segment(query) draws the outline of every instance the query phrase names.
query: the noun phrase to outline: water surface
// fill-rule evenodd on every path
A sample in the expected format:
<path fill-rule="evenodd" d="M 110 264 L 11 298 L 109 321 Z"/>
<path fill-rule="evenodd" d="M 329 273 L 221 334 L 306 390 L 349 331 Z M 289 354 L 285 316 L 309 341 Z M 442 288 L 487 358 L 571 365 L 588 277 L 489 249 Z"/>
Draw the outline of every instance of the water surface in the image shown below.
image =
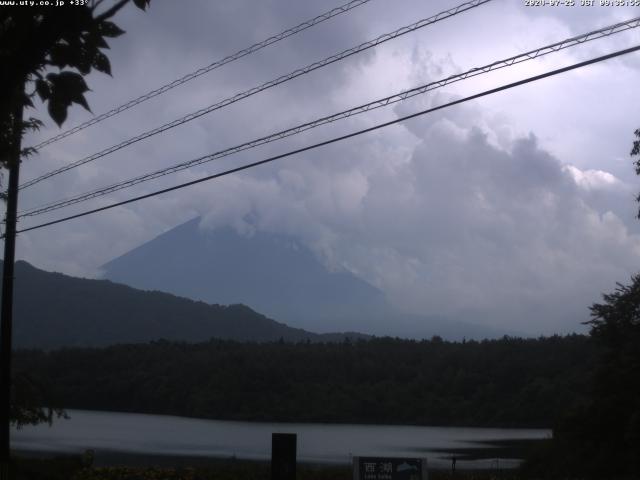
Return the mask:
<path fill-rule="evenodd" d="M 301 462 L 350 464 L 352 455 L 426 457 L 431 466 L 445 467 L 450 464 L 449 454 L 468 448 L 487 447 L 478 441 L 540 439 L 551 436 L 550 430 L 534 429 L 513 429 L 327 424 L 262 423 L 208 420 L 169 416 L 74 410 L 68 410 L 69 420 L 57 419 L 51 427 L 46 425 L 30 426 L 12 432 L 12 447 L 18 450 L 57 453 L 75 453 L 94 448 L 98 459 L 101 452 L 116 451 L 130 454 L 202 457 L 234 457 L 242 459 L 267 460 L 271 457 L 271 433 L 296 433 L 298 437 L 298 458 Z M 458 465 L 464 467 L 506 467 L 518 465 L 517 459 L 500 459 L 497 452 L 495 459 L 489 454 L 484 460 L 459 461 Z"/>

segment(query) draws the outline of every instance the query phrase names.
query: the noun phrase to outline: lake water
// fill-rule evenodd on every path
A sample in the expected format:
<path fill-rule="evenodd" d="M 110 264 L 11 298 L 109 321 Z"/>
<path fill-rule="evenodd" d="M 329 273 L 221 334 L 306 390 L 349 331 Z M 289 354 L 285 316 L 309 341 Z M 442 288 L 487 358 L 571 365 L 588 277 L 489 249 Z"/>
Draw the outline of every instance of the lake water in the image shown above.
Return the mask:
<path fill-rule="evenodd" d="M 430 466 L 445 467 L 450 464 L 448 451 L 485 446 L 477 442 L 503 440 L 542 439 L 550 437 L 551 431 L 538 429 L 506 429 L 329 424 L 297 424 L 220 421 L 167 416 L 74 410 L 68 410 L 69 420 L 57 419 L 51 427 L 46 425 L 32 426 L 12 431 L 12 447 L 17 450 L 53 453 L 73 453 L 91 449 L 96 450 L 96 458 L 100 459 L 100 452 L 119 452 L 142 455 L 160 455 L 202 457 L 233 457 L 243 459 L 266 460 L 270 458 L 272 433 L 296 433 L 298 437 L 298 458 L 301 462 L 324 463 L 350 463 L 352 455 L 369 456 L 427 457 Z M 458 467 L 508 468 L 517 465 L 517 459 L 501 459 L 497 452 L 495 458 L 490 454 L 483 460 L 458 461 Z"/>

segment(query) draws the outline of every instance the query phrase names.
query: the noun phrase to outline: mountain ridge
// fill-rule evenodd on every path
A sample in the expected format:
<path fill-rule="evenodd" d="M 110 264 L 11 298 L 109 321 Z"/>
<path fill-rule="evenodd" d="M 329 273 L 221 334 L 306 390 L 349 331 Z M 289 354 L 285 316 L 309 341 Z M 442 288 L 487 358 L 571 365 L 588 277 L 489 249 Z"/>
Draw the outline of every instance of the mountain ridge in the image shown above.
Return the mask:
<path fill-rule="evenodd" d="M 147 342 L 160 339 L 191 342 L 201 342 L 213 338 L 259 342 L 283 340 L 288 341 L 341 341 L 346 338 L 368 338 L 356 332 L 320 334 L 290 327 L 267 317 L 242 304 L 226 305 L 208 304 L 157 291 L 143 291 L 106 280 L 97 280 L 72 277 L 61 273 L 43 271 L 24 261 L 17 261 L 15 269 L 14 316 L 13 336 L 15 348 L 101 347 L 114 344 Z"/>
<path fill-rule="evenodd" d="M 331 272 L 303 245 L 291 236 L 256 232 L 252 235 L 240 235 L 229 226 L 210 231 L 199 229 L 200 218 L 196 217 L 179 225 L 103 265 L 104 278 L 138 288 L 158 290 L 209 303 L 243 303 L 258 311 L 291 325 L 316 331 L 330 331 L 348 324 L 348 319 L 390 311 L 383 292 L 345 270 Z"/>
<path fill-rule="evenodd" d="M 381 336 L 396 336 L 408 338 L 429 338 L 435 335 L 454 340 L 466 338 L 495 338 L 511 332 L 499 332 L 491 328 L 444 317 L 403 313 L 389 303 L 382 291 L 346 270 L 331 271 L 300 240 L 293 236 L 263 232 L 256 228 L 246 236 L 227 226 L 210 229 L 200 228 L 201 218 L 196 217 L 165 232 L 110 261 L 102 266 L 104 277 L 137 288 L 158 290 L 211 303 L 241 303 L 292 326 L 318 332 L 350 330 Z"/>

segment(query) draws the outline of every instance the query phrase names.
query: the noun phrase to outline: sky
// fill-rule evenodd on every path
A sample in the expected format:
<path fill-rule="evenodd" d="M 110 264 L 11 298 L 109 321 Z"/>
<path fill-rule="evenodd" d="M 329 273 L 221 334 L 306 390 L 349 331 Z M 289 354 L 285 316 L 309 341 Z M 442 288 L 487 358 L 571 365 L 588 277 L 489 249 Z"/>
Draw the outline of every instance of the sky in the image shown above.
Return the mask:
<path fill-rule="evenodd" d="M 45 270 L 95 278 L 102 264 L 200 214 L 204 230 L 230 224 L 245 236 L 257 230 L 295 235 L 331 269 L 345 268 L 384 291 L 390 302 L 407 312 L 450 317 L 532 335 L 584 331 L 590 305 L 620 282 L 627 283 L 640 266 L 640 224 L 635 197 L 640 188 L 629 153 L 640 121 L 640 52 L 476 100 L 243 172 L 105 212 L 18 235 L 17 256 Z M 640 8 L 591 6 L 527 6 L 524 0 L 496 0 L 301 77 L 21 191 L 19 209 L 33 207 L 248 141 L 260 136 L 640 15 Z M 78 107 L 71 110 L 64 130 L 223 57 L 339 5 L 335 1 L 239 0 L 228 2 L 154 0 L 146 13 L 130 6 L 115 19 L 127 33 L 109 42 L 113 77 L 98 73 L 89 76 L 91 114 Z M 186 114 L 368 40 L 462 3 L 448 0 L 373 0 L 362 6 L 201 77 L 126 112 L 51 145 L 23 163 L 21 179 L 25 181 Z M 384 109 L 362 115 L 66 209 L 20 222 L 22 228 L 200 177 L 357 130 L 520 79 L 640 43 L 640 28 L 441 88 Z M 47 126 L 24 142 L 29 146 L 60 132 L 40 104 L 38 114 Z"/>

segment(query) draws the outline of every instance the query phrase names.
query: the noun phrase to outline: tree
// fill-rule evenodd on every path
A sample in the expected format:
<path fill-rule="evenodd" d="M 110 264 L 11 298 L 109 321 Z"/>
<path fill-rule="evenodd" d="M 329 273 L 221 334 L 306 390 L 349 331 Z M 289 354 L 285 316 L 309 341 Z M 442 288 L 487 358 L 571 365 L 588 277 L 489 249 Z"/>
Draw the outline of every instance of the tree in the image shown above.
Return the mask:
<path fill-rule="evenodd" d="M 633 146 L 631 152 L 631 156 L 640 156 L 640 128 L 634 131 L 634 133 L 637 138 L 638 139 L 633 142 Z M 636 174 L 640 175 L 640 157 L 634 162 Z M 636 199 L 640 204 L 640 193 Z M 637 217 L 640 218 L 640 209 Z"/>
<path fill-rule="evenodd" d="M 568 411 L 555 427 L 553 440 L 549 445 L 549 450 L 531 461 L 532 468 L 548 474 L 608 478 L 618 477 L 638 478 L 640 474 L 640 372 L 640 274 L 632 276 L 630 285 L 618 284 L 613 293 L 603 294 L 603 301 L 590 306 L 591 319 L 585 323 L 591 327 L 590 334 L 599 349 L 597 364 L 592 379 L 592 389 L 589 402 L 578 409 Z M 640 156 L 640 128 L 633 132 L 637 138 L 633 143 L 631 157 Z M 636 172 L 640 176 L 640 159 L 634 161 Z M 640 194 L 636 200 L 640 202 Z"/>
<path fill-rule="evenodd" d="M 67 418 L 65 413 L 62 408 L 52 406 L 52 400 L 50 396 L 50 389 L 44 386 L 42 380 L 36 378 L 29 372 L 21 372 L 13 374 L 12 383 L 11 424 L 15 425 L 18 429 L 27 425 L 36 425 L 42 423 L 52 423 L 54 417 L 62 417 Z"/>
<path fill-rule="evenodd" d="M 84 94 L 88 89 L 83 77 L 93 69 L 111 75 L 111 69 L 108 57 L 101 51 L 110 48 L 105 39 L 117 37 L 126 33 L 109 19 L 131 0 L 120 0 L 104 12 L 97 14 L 96 9 L 105 0 L 99 0 L 90 8 L 87 3 L 69 8 L 45 6 L 24 6 L 4 7 L 0 12 L 0 58 L 4 67 L 0 77 L 3 95 L 0 105 L 0 157 L 3 167 L 8 168 L 16 139 L 21 139 L 25 129 L 37 128 L 42 124 L 39 120 L 31 118 L 26 121 L 19 121 L 19 112 L 25 107 L 33 107 L 32 99 L 37 93 L 42 100 L 48 103 L 48 111 L 52 119 L 60 126 L 66 119 L 68 107 L 74 102 L 89 110 Z M 132 0 L 139 8 L 145 9 L 150 0 Z M 58 68 L 59 72 L 45 73 L 52 67 Z M 31 91 L 24 90 L 29 86 L 33 87 Z"/>
<path fill-rule="evenodd" d="M 640 461 L 637 455 L 640 449 L 640 275 L 635 275 L 630 285 L 618 284 L 614 292 L 603 296 L 604 302 L 591 307 L 592 319 L 588 322 L 591 326 L 591 334 L 603 348 L 600 366 L 596 371 L 592 405 L 588 412 L 591 417 L 590 421 L 592 428 L 590 442 L 598 445 L 597 459 L 608 465 L 613 462 L 622 474 L 640 475 Z"/>
<path fill-rule="evenodd" d="M 37 4 L 32 6 L 23 5 L 3 6 L 0 12 L 0 93 L 0 166 L 9 171 L 8 191 L 3 197 L 6 201 L 5 238 L 3 273 L 0 344 L 0 480 L 9 479 L 9 420 L 11 413 L 11 345 L 14 255 L 20 160 L 35 153 L 33 148 L 22 149 L 22 138 L 26 131 L 40 128 L 42 121 L 32 117 L 24 119 L 24 108 L 34 108 L 33 99 L 37 94 L 47 106 L 49 115 L 60 126 L 66 120 L 68 108 L 75 103 L 90 109 L 84 95 L 89 89 L 84 79 L 93 69 L 111 75 L 109 59 L 102 51 L 109 48 L 106 38 L 118 37 L 125 32 L 109 20 L 131 0 L 118 0 L 99 14 L 98 9 L 105 0 L 91 1 L 81 1 L 82 5 L 70 4 L 59 6 Z M 34 415 L 14 409 L 13 415 L 20 419 L 22 413 L 33 420 L 50 418 L 43 411 Z M 133 0 L 135 5 L 144 11 L 150 0 Z"/>
<path fill-rule="evenodd" d="M 572 409 L 567 409 L 562 417 L 553 428 L 553 439 L 530 457 L 527 466 L 531 474 L 548 478 L 638 478 L 640 474 L 640 390 L 640 291 L 640 275 L 635 275 L 629 285 L 618 284 L 614 292 L 603 295 L 603 302 L 591 305 L 590 335 L 597 347 L 596 367 L 592 373 L 590 394 L 587 403 Z"/>

